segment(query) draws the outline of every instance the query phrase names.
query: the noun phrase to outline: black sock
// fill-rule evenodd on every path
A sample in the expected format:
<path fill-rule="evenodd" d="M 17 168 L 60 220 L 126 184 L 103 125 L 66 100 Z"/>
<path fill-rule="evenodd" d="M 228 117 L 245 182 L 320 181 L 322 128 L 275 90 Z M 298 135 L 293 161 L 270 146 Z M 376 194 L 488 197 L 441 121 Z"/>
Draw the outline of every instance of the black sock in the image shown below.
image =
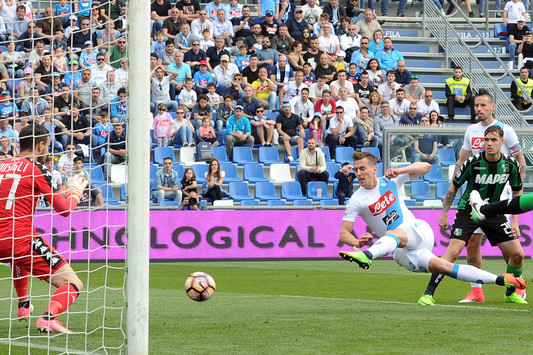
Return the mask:
<path fill-rule="evenodd" d="M 444 277 L 446 275 L 441 274 L 433 273 L 431 277 L 426 290 L 424 293 L 425 294 L 434 295 L 434 293 L 436 289 Z"/>
<path fill-rule="evenodd" d="M 507 287 L 506 290 L 505 295 L 508 296 L 509 296 L 516 291 L 516 288 L 514 287 Z"/>
<path fill-rule="evenodd" d="M 18 308 L 29 308 L 30 306 L 30 301 L 28 300 L 24 301 L 22 301 L 18 303 Z"/>
<path fill-rule="evenodd" d="M 501 274 L 500 276 L 497 276 L 497 278 L 495 282 L 497 285 L 501 286 L 505 286 L 505 283 L 504 278 Z"/>
<path fill-rule="evenodd" d="M 482 206 L 480 209 L 480 212 L 483 213 L 486 218 L 504 214 L 519 214 L 524 212 L 520 207 L 520 198 L 516 197 L 509 200 L 504 200 Z"/>

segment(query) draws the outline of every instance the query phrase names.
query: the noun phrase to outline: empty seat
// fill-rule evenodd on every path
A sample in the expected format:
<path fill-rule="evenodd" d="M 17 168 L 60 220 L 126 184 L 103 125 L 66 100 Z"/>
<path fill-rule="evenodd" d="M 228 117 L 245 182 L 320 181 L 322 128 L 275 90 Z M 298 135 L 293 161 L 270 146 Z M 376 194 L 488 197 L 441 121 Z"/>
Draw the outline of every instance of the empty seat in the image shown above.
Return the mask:
<path fill-rule="evenodd" d="M 303 194 L 302 196 L 300 183 L 296 181 L 286 181 L 288 182 L 283 182 L 281 185 L 281 197 L 286 200 L 288 201 L 301 200 L 307 199 Z"/>
<path fill-rule="evenodd" d="M 174 164 L 172 169 L 176 171 L 178 174 L 179 179 L 180 177 L 180 181 L 184 176 L 184 170 L 185 170 L 183 166 L 179 163 L 174 163 Z"/>
<path fill-rule="evenodd" d="M 265 178 L 264 173 L 263 166 L 259 164 L 255 163 L 252 163 L 244 165 L 244 180 L 246 180 L 250 182 L 251 183 L 255 183 L 267 181 L 269 180 Z"/>
<path fill-rule="evenodd" d="M 438 148 L 438 150 L 437 155 L 438 153 L 441 159 L 441 165 L 444 166 L 454 165 L 456 164 L 456 160 L 455 151 L 453 148 L 448 148 L 440 147 L 442 148 Z"/>
<path fill-rule="evenodd" d="M 255 186 L 255 198 L 264 201 L 279 199 L 280 199 L 276 194 L 275 187 L 273 183 L 269 181 L 264 181 L 266 182 L 257 182 Z"/>
<path fill-rule="evenodd" d="M 278 149 L 274 147 L 260 147 L 258 153 L 258 159 L 259 163 L 261 163 L 267 166 L 268 166 L 272 164 L 281 163 L 280 159 L 279 158 Z"/>
<path fill-rule="evenodd" d="M 234 205 L 234 200 L 217 200 L 213 202 L 213 207 L 233 207 Z"/>
<path fill-rule="evenodd" d="M 250 163 L 255 163 L 253 156 L 252 148 L 251 148 L 247 146 L 235 146 L 233 149 L 233 162 L 234 162 L 240 165 L 244 165 Z"/>
<path fill-rule="evenodd" d="M 159 165 L 162 166 L 165 158 L 171 158 L 174 163 L 175 160 L 174 155 L 174 151 L 172 147 L 158 147 L 154 148 L 154 163 Z"/>
<path fill-rule="evenodd" d="M 331 158 L 330 154 L 329 147 L 325 146 L 327 147 L 318 147 L 318 149 L 322 150 L 323 154 L 324 153 L 326 161 L 326 163 L 329 162 L 331 162 Z"/>
<path fill-rule="evenodd" d="M 94 164 L 84 164 L 84 169 L 86 169 L 90 176 L 91 182 L 93 185 L 98 186 L 107 183 L 103 175 L 103 171 L 101 166 Z M 116 165 L 111 165 L 111 167 L 115 166 Z"/>
<path fill-rule="evenodd" d="M 433 199 L 435 198 L 431 195 L 429 183 L 426 181 L 412 181 L 410 190 L 412 195 L 414 195 L 413 198 L 417 201 L 423 201 L 429 199 Z"/>
<path fill-rule="evenodd" d="M 252 198 L 249 193 L 248 184 L 244 182 L 230 182 L 229 185 L 229 193 L 235 201 L 240 202 L 238 201 L 247 200 L 253 200 L 253 196 Z"/>
<path fill-rule="evenodd" d="M 352 156 L 354 152 L 354 148 L 351 147 L 337 146 L 335 152 L 335 160 L 336 162 L 341 164 L 345 162 L 349 162 L 351 164 L 353 163 L 353 159 Z"/>
<path fill-rule="evenodd" d="M 110 178 L 112 183 L 121 185 L 126 183 L 127 179 L 127 173 L 126 166 L 122 164 L 111 164 L 113 165 L 109 166 L 110 172 Z M 92 179 L 91 177 L 91 181 L 93 181 Z"/>
<path fill-rule="evenodd" d="M 442 167 L 439 165 L 431 165 L 430 171 L 426 174 L 423 177 L 424 180 L 430 182 L 428 183 L 448 182 L 448 180 L 444 179 L 443 174 Z"/>
<path fill-rule="evenodd" d="M 288 164 L 272 164 L 270 167 L 270 180 L 274 182 L 275 183 L 281 183 L 289 181 L 294 181 L 294 178 L 291 176 L 290 167 Z"/>
<path fill-rule="evenodd" d="M 212 156 L 220 162 L 228 162 L 228 159 L 226 149 L 225 147 L 217 146 L 211 148 L 211 152 Z"/>
<path fill-rule="evenodd" d="M 237 181 L 241 182 L 243 180 L 239 178 L 238 173 L 237 166 L 230 162 L 226 162 L 224 163 L 220 163 L 220 169 L 225 172 L 224 183 L 228 183 L 232 182 Z"/>
<path fill-rule="evenodd" d="M 113 187 L 109 185 L 102 185 L 98 187 L 102 192 L 103 199 L 105 204 L 111 206 L 118 205 L 122 204 L 114 197 Z"/>
<path fill-rule="evenodd" d="M 180 206 L 180 202 L 171 200 L 164 200 L 166 201 L 161 201 L 159 204 L 159 206 L 173 206 L 175 207 Z"/>
<path fill-rule="evenodd" d="M 240 205 L 243 206 L 260 206 L 260 202 L 254 199 L 250 199 L 252 200 L 241 200 Z"/>
<path fill-rule="evenodd" d="M 294 200 L 293 203 L 294 206 L 313 206 L 313 202 L 310 200 L 306 199 L 304 200 Z"/>
<path fill-rule="evenodd" d="M 282 200 L 268 200 L 267 202 L 267 206 L 286 206 L 286 202 Z"/>
<path fill-rule="evenodd" d="M 339 205 L 338 200 L 332 199 L 328 199 L 324 200 L 320 200 L 319 203 L 320 206 L 337 206 Z"/>
<path fill-rule="evenodd" d="M 127 186 L 128 185 L 124 184 L 121 186 L 120 193 L 120 201 L 125 201 L 126 203 L 127 193 Z"/>
<path fill-rule="evenodd" d="M 154 164 L 150 164 L 150 185 L 152 185 L 154 181 L 156 173 L 157 173 L 158 167 L 158 166 Z"/>
<path fill-rule="evenodd" d="M 363 147 L 362 149 L 361 147 L 361 152 L 369 152 L 373 154 L 377 157 L 378 157 L 378 160 L 381 160 L 381 155 L 380 151 L 378 147 Z"/>
<path fill-rule="evenodd" d="M 329 199 L 332 199 L 328 192 L 327 184 L 325 182 L 321 181 L 309 181 L 307 187 L 307 197 L 313 200 L 313 201 L 317 201 Z"/>
<path fill-rule="evenodd" d="M 195 162 L 195 151 L 196 151 L 195 147 L 183 147 L 179 149 L 180 155 L 179 161 L 185 165 L 189 165 Z"/>
<path fill-rule="evenodd" d="M 202 184 L 206 182 L 205 174 L 208 170 L 210 165 L 206 164 L 192 164 L 191 167 L 196 177 L 196 180 L 198 184 Z"/>
<path fill-rule="evenodd" d="M 334 176 L 340 169 L 340 165 L 336 163 L 330 162 L 328 163 L 326 163 L 326 170 L 327 170 L 329 174 L 329 178 L 328 182 L 333 183 L 339 180 L 334 177 Z"/>

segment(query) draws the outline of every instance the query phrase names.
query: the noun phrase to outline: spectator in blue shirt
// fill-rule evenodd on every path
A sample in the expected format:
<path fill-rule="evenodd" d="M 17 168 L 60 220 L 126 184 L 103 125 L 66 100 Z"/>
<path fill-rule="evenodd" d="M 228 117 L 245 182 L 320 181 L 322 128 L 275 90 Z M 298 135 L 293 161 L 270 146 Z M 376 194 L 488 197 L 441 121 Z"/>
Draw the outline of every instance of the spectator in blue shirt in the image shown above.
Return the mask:
<path fill-rule="evenodd" d="M 233 148 L 235 145 L 239 146 L 243 146 L 245 145 L 252 148 L 254 143 L 254 137 L 252 136 L 251 127 L 249 119 L 243 116 L 243 106 L 237 105 L 234 110 L 234 114 L 229 117 L 226 124 L 226 136 L 227 152 L 229 160 L 231 161 L 233 156 Z"/>
<path fill-rule="evenodd" d="M 380 63 L 383 70 L 387 71 L 396 69 L 398 65 L 398 60 L 404 60 L 403 55 L 398 51 L 392 48 L 392 41 L 390 37 L 386 37 L 383 41 L 384 45 L 384 50 L 376 53 L 376 57 Z"/>
<path fill-rule="evenodd" d="M 223 9 L 226 13 L 226 18 L 227 16 L 227 7 L 223 4 L 221 0 L 214 0 L 210 2 L 205 6 L 205 11 L 207 12 L 207 16 L 213 21 L 217 19 L 217 12 L 219 9 Z"/>
<path fill-rule="evenodd" d="M 211 72 L 207 71 L 207 63 L 205 60 L 201 60 L 199 66 L 200 70 L 195 73 L 193 80 L 195 84 L 195 90 L 198 95 L 207 93 L 207 85 L 213 82 L 213 76 Z"/>

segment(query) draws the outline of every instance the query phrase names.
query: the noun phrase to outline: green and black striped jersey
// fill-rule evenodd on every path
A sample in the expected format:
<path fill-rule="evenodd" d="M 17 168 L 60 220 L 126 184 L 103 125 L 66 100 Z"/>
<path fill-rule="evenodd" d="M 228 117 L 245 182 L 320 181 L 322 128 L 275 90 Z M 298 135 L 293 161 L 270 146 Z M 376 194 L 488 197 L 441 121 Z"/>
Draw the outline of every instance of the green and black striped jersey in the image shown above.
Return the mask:
<path fill-rule="evenodd" d="M 458 204 L 458 209 L 469 209 L 469 198 L 471 190 L 478 190 L 482 199 L 488 198 L 488 202 L 495 202 L 500 200 L 500 196 L 506 184 L 509 183 L 513 191 L 520 191 L 522 188 L 522 182 L 519 169 L 519 165 L 516 159 L 504 153 L 498 162 L 488 162 L 485 158 L 485 153 L 483 152 L 475 155 L 468 158 L 454 177 L 453 183 L 455 187 L 460 188 L 463 184 L 467 183 L 467 187 Z"/>

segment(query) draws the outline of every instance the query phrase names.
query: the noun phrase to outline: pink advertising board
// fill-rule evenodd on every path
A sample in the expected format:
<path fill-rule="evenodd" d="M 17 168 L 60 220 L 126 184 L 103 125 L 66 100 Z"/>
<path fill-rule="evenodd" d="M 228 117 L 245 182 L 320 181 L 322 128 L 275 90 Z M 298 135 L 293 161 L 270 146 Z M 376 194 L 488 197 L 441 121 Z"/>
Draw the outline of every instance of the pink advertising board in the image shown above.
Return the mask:
<path fill-rule="evenodd" d="M 324 258 L 336 258 L 341 247 L 338 238 L 343 210 L 243 210 L 241 211 L 203 211 L 199 212 L 151 211 L 150 259 L 155 260 L 231 259 Z M 123 260 L 125 255 L 124 245 L 127 239 L 123 226 L 126 216 L 124 211 L 97 211 L 89 212 L 79 211 L 74 213 L 71 219 L 49 214 L 38 214 L 35 221 L 36 228 L 49 240 L 53 234 L 52 243 L 68 260 Z M 433 252 L 439 256 L 444 254 L 449 240 L 449 231 L 441 231 L 437 224 L 440 210 L 412 210 L 416 217 L 427 221 L 433 229 L 436 243 Z M 522 233 L 521 240 L 526 256 L 533 257 L 533 248 L 531 241 L 533 222 L 531 214 L 521 216 L 520 222 Z M 486 240 L 482 247 L 482 255 L 487 256 L 501 256 L 500 250 L 491 246 Z M 358 236 L 368 230 L 366 225 L 359 217 L 355 225 L 355 231 Z M 455 212 L 450 210 L 449 219 L 452 224 Z"/>

